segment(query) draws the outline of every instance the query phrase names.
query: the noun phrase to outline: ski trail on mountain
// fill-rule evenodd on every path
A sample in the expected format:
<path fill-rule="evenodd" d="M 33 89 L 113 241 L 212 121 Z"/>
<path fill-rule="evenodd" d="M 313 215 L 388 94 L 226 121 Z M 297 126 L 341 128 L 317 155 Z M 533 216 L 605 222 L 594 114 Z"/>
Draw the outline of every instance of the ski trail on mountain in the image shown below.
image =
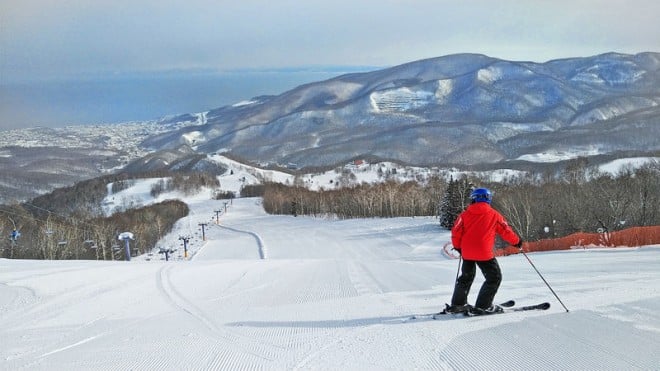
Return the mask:
<path fill-rule="evenodd" d="M 218 225 L 220 228 L 234 232 L 239 233 L 247 234 L 251 236 L 255 239 L 259 254 L 260 259 L 268 259 L 267 248 L 261 236 L 257 233 L 248 230 L 244 230 L 223 225 Z"/>

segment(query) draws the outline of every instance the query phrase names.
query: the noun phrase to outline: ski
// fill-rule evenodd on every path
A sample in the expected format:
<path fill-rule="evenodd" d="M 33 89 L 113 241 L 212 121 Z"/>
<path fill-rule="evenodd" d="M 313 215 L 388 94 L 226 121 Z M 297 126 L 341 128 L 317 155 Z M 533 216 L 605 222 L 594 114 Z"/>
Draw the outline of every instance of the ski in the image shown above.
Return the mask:
<path fill-rule="evenodd" d="M 471 306 L 469 306 L 470 310 L 456 313 L 447 312 L 446 309 L 438 313 L 432 314 L 427 314 L 413 315 L 406 320 L 431 319 L 435 320 L 465 317 L 472 317 L 485 316 L 497 314 L 509 313 L 538 310 L 546 310 L 550 308 L 551 304 L 547 302 L 531 305 L 521 306 L 515 307 L 515 301 L 509 300 L 498 305 L 503 308 L 501 312 L 483 313 L 477 313 L 473 311 Z"/>
<path fill-rule="evenodd" d="M 453 313 L 447 312 L 445 308 L 443 311 L 437 313 L 433 313 L 414 315 L 409 318 L 409 320 L 421 319 L 422 318 L 438 319 L 443 316 L 447 317 L 459 315 L 467 315 L 468 312 L 463 312 Z M 509 300 L 498 305 L 504 308 L 510 308 L 515 306 L 515 300 Z M 468 305 L 468 309 L 472 309 L 472 306 Z"/>
<path fill-rule="evenodd" d="M 446 309 L 439 313 L 437 313 L 433 315 L 433 319 L 438 319 L 445 315 L 450 314 L 452 315 L 461 314 L 465 316 L 471 316 L 474 311 L 474 307 L 472 305 L 468 305 L 468 307 L 466 311 L 457 313 L 447 312 L 447 309 Z M 517 303 L 513 300 L 508 300 L 504 302 L 497 305 L 502 309 L 502 310 L 512 308 Z M 502 313 L 500 312 L 495 312 L 498 313 Z"/>
<path fill-rule="evenodd" d="M 551 304 L 548 302 L 544 302 L 539 304 L 512 308 L 507 309 L 505 310 L 512 311 L 519 311 L 540 310 L 546 310 L 550 308 Z"/>
<path fill-rule="evenodd" d="M 514 300 L 510 300 L 503 303 L 500 303 L 499 306 L 506 308 L 507 308 L 515 306 L 515 302 Z"/>
<path fill-rule="evenodd" d="M 477 316 L 492 315 L 499 314 L 516 312 L 538 310 L 547 310 L 551 306 L 549 302 L 544 302 L 539 304 L 516 307 L 503 307 L 503 310 L 499 312 L 478 313 L 471 311 L 465 312 L 464 315 L 470 317 Z"/>

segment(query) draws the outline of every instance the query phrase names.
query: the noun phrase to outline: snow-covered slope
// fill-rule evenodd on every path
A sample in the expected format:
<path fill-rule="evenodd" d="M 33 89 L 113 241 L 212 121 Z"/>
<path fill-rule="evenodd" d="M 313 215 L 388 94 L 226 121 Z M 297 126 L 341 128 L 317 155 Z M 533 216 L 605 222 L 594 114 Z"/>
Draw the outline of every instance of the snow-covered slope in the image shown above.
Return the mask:
<path fill-rule="evenodd" d="M 390 369 L 592 369 L 605 370 L 656 369 L 660 363 L 660 295 L 659 246 L 530 254 L 531 258 L 572 312 L 566 313 L 522 255 L 500 258 L 504 279 L 497 300 L 516 299 L 520 304 L 551 301 L 549 311 L 509 314 L 487 317 L 408 321 L 410 315 L 437 312 L 450 298 L 458 262 L 441 253 L 450 236 L 433 218 L 342 220 L 266 215 L 258 198 L 234 199 L 224 213 L 225 201 L 210 201 L 202 196 L 188 199 L 192 214 L 177 223 L 175 230 L 161 241 L 162 247 L 178 247 L 173 260 L 165 261 L 157 254 L 123 262 L 0 260 L 0 369 L 272 369 L 276 370 L 317 369 L 383 370 Z M 192 239 L 188 259 L 184 256 L 178 236 L 191 234 Z M 198 227 L 206 223 L 204 242 Z M 223 210 L 216 225 L 216 210 Z"/>
<path fill-rule="evenodd" d="M 272 182 L 290 185 L 297 184 L 312 190 L 331 190 L 358 184 L 373 184 L 390 180 L 402 182 L 410 181 L 423 182 L 433 177 L 449 180 L 450 178 L 457 179 L 464 175 L 497 182 L 525 175 L 524 172 L 508 169 L 477 172 L 460 171 L 456 169 L 423 168 L 411 166 L 404 166 L 389 162 L 374 163 L 362 162 L 358 164 L 352 163 L 326 172 L 310 173 L 296 176 L 283 172 L 263 169 L 241 163 L 220 155 L 209 156 L 209 161 L 217 164 L 227 169 L 223 174 L 217 177 L 220 183 L 220 190 L 240 196 L 241 188 L 245 185 L 260 184 L 266 182 Z M 154 198 L 150 195 L 152 187 L 164 178 L 148 178 L 133 181 L 132 186 L 112 194 L 112 183 L 108 185 L 108 194 L 101 203 L 106 216 L 118 211 L 149 205 L 169 199 L 207 200 L 216 189 L 205 189 L 193 197 L 177 191 L 163 193 Z M 609 162 L 598 167 L 599 172 L 617 175 L 621 170 L 638 168 L 654 161 L 660 161 L 658 157 L 640 157 L 638 158 L 624 158 Z M 564 153 L 540 154 L 526 160 L 540 162 L 564 160 L 578 157 L 584 153 L 577 151 Z"/>

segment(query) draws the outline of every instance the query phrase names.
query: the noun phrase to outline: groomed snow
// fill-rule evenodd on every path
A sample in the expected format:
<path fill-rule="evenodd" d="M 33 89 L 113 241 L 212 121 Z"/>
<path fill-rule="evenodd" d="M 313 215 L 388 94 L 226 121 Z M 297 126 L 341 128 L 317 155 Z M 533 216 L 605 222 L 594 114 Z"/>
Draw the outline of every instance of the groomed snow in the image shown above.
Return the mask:
<path fill-rule="evenodd" d="M 0 260 L 0 369 L 88 370 L 97 369 L 173 370 L 190 369 L 349 370 L 472 369 L 541 370 L 549 369 L 650 370 L 660 366 L 660 268 L 660 246 L 528 254 L 571 312 L 567 314 L 522 255 L 499 258 L 504 277 L 497 300 L 515 299 L 521 304 L 549 301 L 553 305 L 548 311 L 441 320 L 408 320 L 411 315 L 437 312 L 450 298 L 458 261 L 443 255 L 442 248 L 449 240 L 449 233 L 439 228 L 436 218 L 345 220 L 266 215 L 258 198 L 234 199 L 224 214 L 225 201 L 211 201 L 202 197 L 188 200 L 192 215 L 181 220 L 161 244 L 178 246 L 178 235 L 193 233 L 193 241 L 188 259 L 180 247 L 172 260 L 165 262 L 158 253 L 124 262 Z M 199 237 L 198 223 L 206 223 L 206 242 Z M 224 210 L 215 225 L 216 210 Z M 470 296 L 472 302 L 478 290 L 476 285 Z"/>
<path fill-rule="evenodd" d="M 371 106 L 374 112 L 381 112 L 406 111 L 426 106 L 434 99 L 436 91 L 415 90 L 405 87 L 401 88 L 398 88 L 380 91 L 375 91 L 370 94 L 370 100 Z"/>
<path fill-rule="evenodd" d="M 232 107 L 239 107 L 254 104 L 259 102 L 255 100 L 242 100 L 232 105 Z"/>
<path fill-rule="evenodd" d="M 515 160 L 518 160 L 541 163 L 550 163 L 573 159 L 580 157 L 586 157 L 601 154 L 601 152 L 598 148 L 590 147 L 589 148 L 579 149 L 575 149 L 568 151 L 555 151 L 541 152 L 533 154 L 528 154 L 520 156 Z"/>

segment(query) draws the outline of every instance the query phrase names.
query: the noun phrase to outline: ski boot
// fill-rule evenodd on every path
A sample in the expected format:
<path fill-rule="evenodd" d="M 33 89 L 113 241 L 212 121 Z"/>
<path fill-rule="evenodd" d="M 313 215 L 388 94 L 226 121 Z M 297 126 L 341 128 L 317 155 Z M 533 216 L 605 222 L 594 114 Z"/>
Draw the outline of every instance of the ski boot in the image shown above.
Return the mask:
<path fill-rule="evenodd" d="M 456 305 L 450 305 L 446 304 L 446 306 L 442 313 L 443 314 L 465 314 L 471 311 L 473 308 L 470 304 Z"/>

